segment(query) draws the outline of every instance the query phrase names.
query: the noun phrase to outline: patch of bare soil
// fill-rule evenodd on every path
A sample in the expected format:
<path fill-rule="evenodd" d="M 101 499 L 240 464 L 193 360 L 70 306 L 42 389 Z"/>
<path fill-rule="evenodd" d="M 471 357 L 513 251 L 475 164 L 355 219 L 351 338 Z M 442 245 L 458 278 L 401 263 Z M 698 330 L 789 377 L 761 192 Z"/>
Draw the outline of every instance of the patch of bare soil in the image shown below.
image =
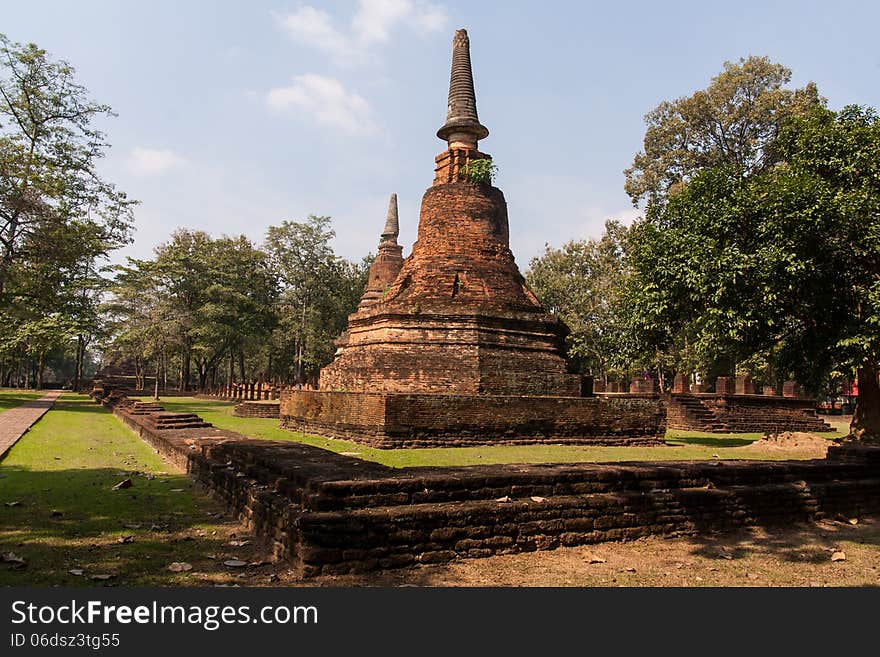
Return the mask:
<path fill-rule="evenodd" d="M 431 565 L 359 576 L 324 577 L 296 582 L 281 577 L 281 584 L 336 586 L 564 586 L 591 587 L 620 586 L 656 587 L 749 586 L 797 586 L 802 587 L 879 586 L 880 579 L 880 518 L 841 519 L 781 528 L 756 528 L 730 533 L 672 538 L 653 537 L 624 543 L 611 543 L 459 561 L 443 565 Z"/>
<path fill-rule="evenodd" d="M 809 458 L 825 458 L 831 442 L 826 438 L 819 435 L 805 432 L 787 431 L 783 432 L 766 434 L 759 440 L 746 447 L 751 451 L 770 452 L 780 452 L 797 451 L 805 455 Z"/>

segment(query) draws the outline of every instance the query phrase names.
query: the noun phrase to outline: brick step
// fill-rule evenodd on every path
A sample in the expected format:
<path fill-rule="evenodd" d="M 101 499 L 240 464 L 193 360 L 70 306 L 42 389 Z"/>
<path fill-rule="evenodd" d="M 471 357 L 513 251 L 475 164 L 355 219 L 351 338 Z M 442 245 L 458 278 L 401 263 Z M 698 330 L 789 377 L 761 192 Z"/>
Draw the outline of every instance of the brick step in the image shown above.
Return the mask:
<path fill-rule="evenodd" d="M 173 429 L 196 428 L 203 428 L 212 426 L 211 424 L 204 421 L 201 417 L 194 413 L 180 412 L 182 413 L 170 412 L 156 412 L 148 415 L 146 419 L 149 426 L 158 430 Z"/>
<path fill-rule="evenodd" d="M 305 491 L 302 500 L 302 507 L 317 511 L 322 510 L 369 508 L 428 503 L 458 503 L 466 501 L 495 501 L 507 497 L 514 500 L 538 497 L 550 503 L 556 498 L 576 495 L 587 496 L 599 494 L 616 495 L 643 494 L 649 491 L 656 495 L 663 491 L 697 489 L 709 487 L 738 492 L 731 482 L 749 489 L 776 486 L 781 490 L 791 491 L 804 488 L 804 478 L 809 477 L 813 485 L 826 485 L 837 477 L 847 475 L 845 470 L 830 474 L 827 470 L 806 472 L 776 472 L 769 468 L 752 476 L 744 475 L 742 467 L 729 464 L 714 466 L 707 464 L 693 472 L 666 475 L 661 471 L 649 478 L 605 484 L 601 481 L 585 479 L 562 480 L 558 483 L 533 483 L 519 482 L 512 478 L 476 482 L 448 479 L 437 484 L 425 480 L 375 479 L 364 481 L 332 481 L 323 483 L 318 489 Z M 244 468 L 245 474 L 266 481 L 267 470 L 257 467 Z M 285 479 L 275 479 L 276 491 L 285 492 Z"/>
<path fill-rule="evenodd" d="M 507 502 L 487 500 L 399 505 L 320 512 L 304 512 L 296 518 L 301 541 L 309 547 L 299 553 L 304 565 L 333 572 L 452 560 L 459 557 L 579 545 L 651 535 L 691 533 L 709 529 L 726 529 L 751 525 L 787 525 L 794 521 L 820 518 L 826 505 L 827 491 L 815 497 L 809 487 L 770 483 L 759 486 L 733 486 L 727 489 L 685 488 L 667 492 L 654 490 L 648 495 L 638 492 L 553 497 L 540 501 L 520 497 Z M 839 482 L 842 494 L 867 486 L 869 490 L 880 491 L 880 479 Z"/>
<path fill-rule="evenodd" d="M 164 408 L 157 402 L 150 402 L 134 401 L 126 408 L 129 408 L 129 412 L 136 415 L 142 415 L 160 412 L 164 412 Z"/>

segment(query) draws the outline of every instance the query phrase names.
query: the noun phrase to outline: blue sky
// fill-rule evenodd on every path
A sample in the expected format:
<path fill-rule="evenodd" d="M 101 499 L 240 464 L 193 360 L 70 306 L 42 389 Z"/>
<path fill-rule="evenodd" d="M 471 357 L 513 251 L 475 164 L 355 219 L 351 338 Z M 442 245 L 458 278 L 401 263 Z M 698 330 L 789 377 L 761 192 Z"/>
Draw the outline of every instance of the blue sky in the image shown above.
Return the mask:
<path fill-rule="evenodd" d="M 875 32 L 880 20 L 880 4 L 873 2 L 520 2 L 369 0 L 283 2 L 63 1 L 31 0 L 0 5 L 0 30 L 16 41 L 32 41 L 72 64 L 95 100 L 111 105 L 119 115 L 102 123 L 114 148 L 101 166 L 105 176 L 138 200 L 136 242 L 121 253 L 144 258 L 178 226 L 261 239 L 267 227 L 284 219 L 302 220 L 310 213 L 333 216 L 337 253 L 354 260 L 376 249 L 390 192 L 399 193 L 402 241 L 407 254 L 416 234 L 420 197 L 432 181 L 433 157 L 445 147 L 434 133 L 444 123 L 452 36 L 456 27 L 469 29 L 479 115 L 492 134 L 479 145 L 500 166 L 497 184 L 508 198 L 512 247 L 522 270 L 547 242 L 557 246 L 570 239 L 598 236 L 606 218 L 632 219 L 636 214 L 623 190 L 623 172 L 641 146 L 645 114 L 656 105 L 705 87 L 726 61 L 762 54 L 793 69 L 793 86 L 815 81 L 833 109 L 852 102 L 880 107 L 880 57 Z"/>

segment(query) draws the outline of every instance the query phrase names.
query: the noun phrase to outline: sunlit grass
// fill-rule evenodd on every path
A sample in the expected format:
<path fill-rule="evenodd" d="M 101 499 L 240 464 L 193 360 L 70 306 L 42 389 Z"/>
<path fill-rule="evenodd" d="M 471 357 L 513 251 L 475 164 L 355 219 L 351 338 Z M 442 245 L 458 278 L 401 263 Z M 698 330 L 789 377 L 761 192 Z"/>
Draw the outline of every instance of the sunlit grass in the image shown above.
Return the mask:
<path fill-rule="evenodd" d="M 43 391 L 36 391 L 0 388 L 0 413 L 29 401 L 42 397 L 46 393 Z"/>
<path fill-rule="evenodd" d="M 0 563 L 0 585 L 58 584 L 71 585 L 96 585 L 91 575 L 113 575 L 109 583 L 132 585 L 182 584 L 193 583 L 199 564 L 212 565 L 205 555 L 223 550 L 228 529 L 213 521 L 208 512 L 219 514 L 220 508 L 201 494 L 184 474 L 170 467 L 145 443 L 109 412 L 82 395 L 67 394 L 15 445 L 0 465 L 0 553 L 12 552 L 28 561 L 26 567 L 17 570 Z M 172 561 L 192 562 L 195 570 L 175 575 L 166 569 Z M 114 485 L 125 479 L 132 479 L 133 487 L 123 490 L 112 490 Z M 71 569 L 83 570 L 83 576 L 70 575 Z"/>

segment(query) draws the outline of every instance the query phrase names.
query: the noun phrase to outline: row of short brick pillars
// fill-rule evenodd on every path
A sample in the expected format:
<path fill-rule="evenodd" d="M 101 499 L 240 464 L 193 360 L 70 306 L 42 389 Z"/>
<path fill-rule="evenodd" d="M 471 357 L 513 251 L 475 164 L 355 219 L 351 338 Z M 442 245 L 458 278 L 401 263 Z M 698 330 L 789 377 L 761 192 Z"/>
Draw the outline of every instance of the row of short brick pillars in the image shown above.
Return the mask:
<path fill-rule="evenodd" d="M 763 386 L 759 394 L 751 377 L 746 375 L 732 377 L 728 376 L 718 376 L 715 383 L 715 394 L 724 395 L 748 395 L 761 394 L 765 396 L 778 396 L 775 386 Z M 699 384 L 691 383 L 689 375 L 679 374 L 674 377 L 672 394 L 697 393 L 707 393 L 707 385 L 703 383 Z M 798 398 L 802 395 L 801 385 L 796 381 L 790 380 L 783 383 L 782 397 Z"/>
<path fill-rule="evenodd" d="M 231 383 L 213 390 L 208 393 L 213 396 L 222 397 L 230 399 L 245 401 L 274 400 L 280 398 L 280 387 L 274 384 L 260 381 L 248 383 Z"/>
<path fill-rule="evenodd" d="M 592 389 L 592 393 L 618 393 L 641 394 L 659 394 L 660 390 L 658 380 L 653 379 L 635 378 L 628 384 L 625 382 L 605 382 L 597 380 L 593 382 Z"/>
<path fill-rule="evenodd" d="M 760 394 L 766 396 L 778 396 L 776 388 L 772 386 L 763 386 L 759 393 L 751 377 L 747 376 L 718 376 L 715 383 L 715 394 L 724 395 L 749 395 Z M 605 382 L 597 380 L 592 383 L 592 393 L 660 394 L 659 380 L 655 379 L 635 378 L 628 384 L 624 382 Z M 701 393 L 708 393 L 708 387 L 705 383 L 697 384 L 690 383 L 690 376 L 678 373 L 673 380 L 672 394 Z M 801 385 L 796 381 L 790 380 L 783 383 L 782 397 L 791 398 L 800 398 L 802 394 Z"/>

